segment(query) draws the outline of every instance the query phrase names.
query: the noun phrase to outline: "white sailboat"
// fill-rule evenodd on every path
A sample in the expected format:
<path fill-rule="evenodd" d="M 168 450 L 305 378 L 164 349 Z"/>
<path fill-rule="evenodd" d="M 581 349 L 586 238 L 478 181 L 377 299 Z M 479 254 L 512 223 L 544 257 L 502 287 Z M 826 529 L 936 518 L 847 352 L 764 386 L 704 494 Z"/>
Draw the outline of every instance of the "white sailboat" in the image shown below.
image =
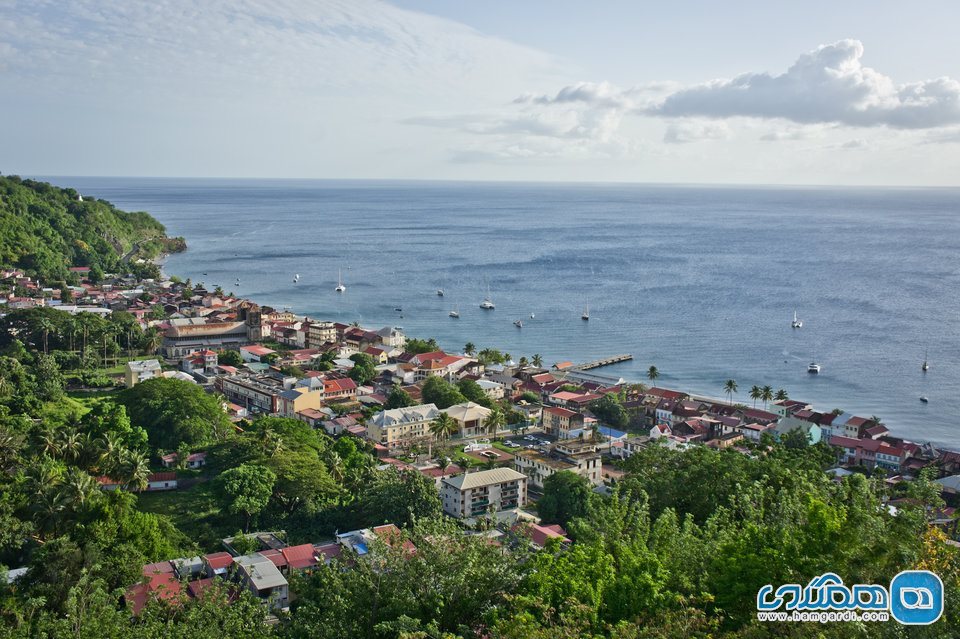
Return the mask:
<path fill-rule="evenodd" d="M 589 306 L 585 306 L 584 310 L 581 316 L 581 320 L 587 321 L 590 319 Z"/>
<path fill-rule="evenodd" d="M 342 273 L 341 269 L 338 269 L 338 284 L 334 291 L 341 293 L 346 291 L 346 288 L 342 281 Z"/>
<path fill-rule="evenodd" d="M 449 317 L 454 318 L 459 318 L 460 316 L 458 308 L 458 306 L 455 306 L 454 309 L 449 312 Z"/>
<path fill-rule="evenodd" d="M 798 319 L 797 313 L 795 309 L 793 319 L 791 323 L 792 328 L 799 329 L 797 328 L 802 328 L 803 324 L 802 320 Z"/>
<path fill-rule="evenodd" d="M 927 350 L 925 348 L 925 353 L 923 362 L 921 367 L 923 372 L 926 372 L 929 368 L 929 366 L 927 354 Z"/>
<path fill-rule="evenodd" d="M 486 296 L 483 301 L 479 305 L 481 309 L 490 310 L 495 309 L 495 306 L 491 298 L 489 283 L 487 286 L 487 292 Z"/>
<path fill-rule="evenodd" d="M 518 328 L 523 328 L 523 324 L 522 320 L 518 319 L 514 321 L 514 325 Z"/>

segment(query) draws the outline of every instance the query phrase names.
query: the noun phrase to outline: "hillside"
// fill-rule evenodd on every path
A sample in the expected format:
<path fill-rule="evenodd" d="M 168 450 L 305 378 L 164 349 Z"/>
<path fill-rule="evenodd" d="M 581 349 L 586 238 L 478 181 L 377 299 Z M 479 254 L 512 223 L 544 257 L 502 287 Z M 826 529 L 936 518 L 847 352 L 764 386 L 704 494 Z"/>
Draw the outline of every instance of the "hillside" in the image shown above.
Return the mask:
<path fill-rule="evenodd" d="M 12 176 L 0 176 L 0 265 L 21 268 L 44 281 L 66 280 L 71 266 L 90 266 L 93 272 L 150 271 L 150 266 L 133 264 L 138 258 L 151 259 L 163 253 L 184 250 L 184 239 L 167 237 L 163 225 L 146 212 L 123 212 L 104 200 L 82 197 L 76 190 Z M 126 257 L 132 265 L 120 267 Z"/>

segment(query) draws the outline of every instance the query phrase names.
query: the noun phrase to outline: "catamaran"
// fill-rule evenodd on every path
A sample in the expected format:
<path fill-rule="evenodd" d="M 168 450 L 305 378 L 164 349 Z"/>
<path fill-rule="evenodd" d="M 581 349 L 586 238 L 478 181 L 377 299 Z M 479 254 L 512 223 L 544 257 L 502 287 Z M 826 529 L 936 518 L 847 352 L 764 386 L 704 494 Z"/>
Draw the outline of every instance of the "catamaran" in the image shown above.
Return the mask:
<path fill-rule="evenodd" d="M 808 366 L 808 373 L 813 374 L 819 374 L 821 370 L 821 366 L 815 362 L 811 362 Z"/>
<path fill-rule="evenodd" d="M 489 285 L 488 283 L 486 296 L 484 299 L 479 305 L 481 309 L 490 310 L 495 309 L 495 306 L 491 298 Z"/>
<path fill-rule="evenodd" d="M 342 273 L 341 269 L 338 269 L 338 284 L 334 291 L 341 293 L 346 291 L 346 288 L 342 281 Z"/>

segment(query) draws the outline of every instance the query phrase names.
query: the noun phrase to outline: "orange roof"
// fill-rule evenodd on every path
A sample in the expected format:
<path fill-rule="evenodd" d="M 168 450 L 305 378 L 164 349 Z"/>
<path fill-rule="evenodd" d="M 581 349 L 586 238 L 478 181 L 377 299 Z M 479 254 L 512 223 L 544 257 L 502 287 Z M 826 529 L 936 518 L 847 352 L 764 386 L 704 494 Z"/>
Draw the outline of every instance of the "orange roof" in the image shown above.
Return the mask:
<path fill-rule="evenodd" d="M 308 543 L 296 546 L 288 547 L 281 550 L 281 552 L 291 568 L 301 569 L 316 566 L 317 562 L 313 545 Z"/>

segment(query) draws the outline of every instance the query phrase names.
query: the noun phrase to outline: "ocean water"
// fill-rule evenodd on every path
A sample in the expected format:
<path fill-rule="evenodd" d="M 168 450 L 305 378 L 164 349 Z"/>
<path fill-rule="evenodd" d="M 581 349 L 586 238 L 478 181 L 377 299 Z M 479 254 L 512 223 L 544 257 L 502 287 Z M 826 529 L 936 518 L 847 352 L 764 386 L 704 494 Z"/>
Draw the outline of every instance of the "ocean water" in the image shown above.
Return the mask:
<path fill-rule="evenodd" d="M 879 415 L 897 435 L 960 447 L 960 189 L 715 188 L 711 187 L 272 180 L 204 180 L 117 178 L 44 178 L 109 200 L 126 210 L 146 210 L 165 223 L 170 234 L 186 236 L 189 251 L 169 257 L 164 270 L 319 319 L 403 327 L 409 336 L 435 337 L 445 349 L 459 350 L 468 342 L 509 352 L 515 359 L 540 353 L 547 364 L 563 360 L 583 361 L 630 352 L 635 360 L 596 371 L 642 381 L 650 364 L 662 371 L 658 384 L 721 398 L 724 380 L 735 378 L 741 391 L 734 398 L 750 405 L 749 387 L 768 384 L 827 411 L 836 408 L 866 416 Z M 496 310 L 479 309 L 488 285 Z M 798 331 L 789 326 L 795 308 L 805 325 Z M 823 365 L 820 376 L 806 373 L 812 359 Z M 333 292 L 341 268 L 347 292 Z M 929 353 L 930 371 L 920 372 L 925 353 Z M 460 320 L 447 316 L 458 305 Z M 590 321 L 579 318 L 589 305 Z"/>

